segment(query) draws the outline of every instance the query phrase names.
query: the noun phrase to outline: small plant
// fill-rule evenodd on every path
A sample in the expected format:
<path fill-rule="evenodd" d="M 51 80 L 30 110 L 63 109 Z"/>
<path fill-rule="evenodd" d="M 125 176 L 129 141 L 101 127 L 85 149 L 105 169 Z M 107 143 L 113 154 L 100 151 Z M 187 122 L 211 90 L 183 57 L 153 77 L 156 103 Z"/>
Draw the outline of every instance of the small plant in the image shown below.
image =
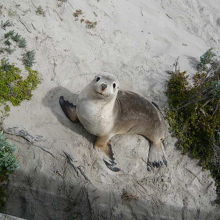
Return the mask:
<path fill-rule="evenodd" d="M 176 70 L 172 73 L 167 85 L 166 93 L 168 98 L 169 109 L 167 111 L 167 117 L 172 133 L 177 136 L 178 140 L 177 146 L 181 149 L 183 153 L 187 153 L 192 157 L 200 160 L 200 165 L 205 168 L 210 170 L 211 173 L 216 182 L 217 190 L 220 196 L 220 140 L 219 136 L 220 130 L 220 71 L 214 67 L 216 62 L 212 62 L 215 55 L 209 49 L 201 58 L 201 70 L 193 76 L 192 83 L 189 83 L 189 77 L 187 73 Z M 210 65 L 209 69 L 206 72 L 202 65 Z"/>
<path fill-rule="evenodd" d="M 8 39 L 4 41 L 4 44 L 9 47 L 11 46 L 11 43 L 9 39 Z"/>
<path fill-rule="evenodd" d="M 18 47 L 21 48 L 26 48 L 27 44 L 25 38 L 21 37 L 18 43 Z"/>
<path fill-rule="evenodd" d="M 13 41 L 18 42 L 20 41 L 21 37 L 22 36 L 17 33 L 15 34 L 14 32 L 14 34 L 10 36 Z"/>
<path fill-rule="evenodd" d="M 77 18 L 78 17 L 83 14 L 82 10 L 80 9 L 78 10 L 76 10 L 73 14 L 73 16 Z"/>
<path fill-rule="evenodd" d="M 1 21 L 1 28 L 5 30 L 7 29 L 5 28 L 12 26 L 12 23 L 8 20 L 4 21 L 6 22 Z"/>
<path fill-rule="evenodd" d="M 213 51 L 213 48 L 211 48 L 205 52 L 200 58 L 200 61 L 198 65 L 197 66 L 198 71 L 206 71 L 215 63 L 215 59 L 213 59 L 217 56 L 216 55 Z"/>
<path fill-rule="evenodd" d="M 86 28 L 91 29 L 96 27 L 97 23 L 96 21 L 94 22 L 92 22 L 88 20 L 86 20 L 85 23 L 86 24 Z"/>
<path fill-rule="evenodd" d="M 59 7 L 63 6 L 61 5 L 67 2 L 67 0 L 58 0 L 58 4 L 57 2 L 58 7 Z"/>
<path fill-rule="evenodd" d="M 14 10 L 10 9 L 8 11 L 8 15 L 11 17 L 15 17 L 17 14 L 18 13 Z"/>
<path fill-rule="evenodd" d="M 6 48 L 2 48 L 2 50 L 8 52 L 6 53 L 11 54 L 16 50 L 8 47 Z"/>
<path fill-rule="evenodd" d="M 4 34 L 4 37 L 7 38 L 12 38 L 10 37 L 14 36 L 15 33 L 14 30 L 12 30 Z"/>
<path fill-rule="evenodd" d="M 6 40 L 5 42 L 10 42 L 9 39 L 10 39 L 17 43 L 18 47 L 21 48 L 25 48 L 27 44 L 25 38 L 24 38 L 20 35 L 19 34 L 14 32 L 14 30 L 10 31 L 6 33 L 5 32 L 4 38 L 5 36 Z M 8 43 L 7 46 L 10 46 L 11 44 L 9 45 Z"/>
<path fill-rule="evenodd" d="M 34 63 L 35 59 L 35 51 L 33 50 L 31 51 L 27 51 L 24 55 L 23 53 L 22 61 L 25 67 L 32 67 L 35 62 Z"/>
<path fill-rule="evenodd" d="M 86 20 L 83 18 L 81 18 L 80 21 L 81 23 L 85 23 L 86 27 L 86 28 L 91 29 L 96 27 L 97 23 L 96 21 L 94 22 L 87 20 Z M 74 18 L 75 16 L 75 21 L 78 21 L 80 16 L 83 14 L 82 10 L 80 9 L 78 10 L 76 10 L 73 14 Z"/>
<path fill-rule="evenodd" d="M 36 14 L 39 15 L 41 15 L 45 17 L 45 13 L 44 9 L 40 6 L 38 6 L 36 10 Z"/>

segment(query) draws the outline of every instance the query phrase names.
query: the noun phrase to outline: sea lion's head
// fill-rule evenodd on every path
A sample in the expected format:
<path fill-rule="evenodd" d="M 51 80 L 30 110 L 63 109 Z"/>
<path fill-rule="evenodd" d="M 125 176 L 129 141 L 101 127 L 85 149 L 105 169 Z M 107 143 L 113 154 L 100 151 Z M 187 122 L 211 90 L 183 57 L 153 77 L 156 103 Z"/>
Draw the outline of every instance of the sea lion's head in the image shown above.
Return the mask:
<path fill-rule="evenodd" d="M 97 74 L 92 82 L 94 95 L 100 99 L 108 99 L 108 100 L 113 98 L 116 97 L 119 89 L 119 83 L 117 79 L 114 75 L 108 74 L 99 74 L 98 76 Z"/>

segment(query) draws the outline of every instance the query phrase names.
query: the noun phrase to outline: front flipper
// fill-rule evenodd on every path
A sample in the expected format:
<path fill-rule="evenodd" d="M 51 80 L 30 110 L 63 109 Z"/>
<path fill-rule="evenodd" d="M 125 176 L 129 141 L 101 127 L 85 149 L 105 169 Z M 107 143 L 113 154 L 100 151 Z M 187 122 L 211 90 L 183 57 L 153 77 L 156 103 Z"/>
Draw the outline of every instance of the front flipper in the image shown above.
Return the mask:
<path fill-rule="evenodd" d="M 116 164 L 115 160 L 111 145 L 108 141 L 108 137 L 98 137 L 95 143 L 95 147 L 96 149 L 100 154 L 105 164 L 108 168 L 114 172 L 116 172 L 120 171 L 120 168 L 116 167 L 117 163 Z"/>
<path fill-rule="evenodd" d="M 77 122 L 79 121 L 76 113 L 76 106 L 69 102 L 63 99 L 65 98 L 62 96 L 60 96 L 59 101 L 59 103 L 63 111 L 67 118 L 73 122 Z"/>

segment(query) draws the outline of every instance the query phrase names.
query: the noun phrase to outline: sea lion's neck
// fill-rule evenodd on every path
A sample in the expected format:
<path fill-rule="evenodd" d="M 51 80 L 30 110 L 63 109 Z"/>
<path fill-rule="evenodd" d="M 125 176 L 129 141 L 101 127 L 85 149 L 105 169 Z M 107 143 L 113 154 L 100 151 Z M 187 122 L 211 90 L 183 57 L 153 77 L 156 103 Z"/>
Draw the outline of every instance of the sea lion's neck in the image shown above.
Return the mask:
<path fill-rule="evenodd" d="M 113 126 L 115 117 L 114 116 L 114 109 L 116 96 L 111 99 L 106 98 L 101 98 L 97 97 L 89 92 L 89 90 L 85 90 L 80 93 L 80 94 L 78 98 L 77 108 L 76 109 L 78 118 L 85 128 L 92 134 L 100 136 L 109 133 Z"/>

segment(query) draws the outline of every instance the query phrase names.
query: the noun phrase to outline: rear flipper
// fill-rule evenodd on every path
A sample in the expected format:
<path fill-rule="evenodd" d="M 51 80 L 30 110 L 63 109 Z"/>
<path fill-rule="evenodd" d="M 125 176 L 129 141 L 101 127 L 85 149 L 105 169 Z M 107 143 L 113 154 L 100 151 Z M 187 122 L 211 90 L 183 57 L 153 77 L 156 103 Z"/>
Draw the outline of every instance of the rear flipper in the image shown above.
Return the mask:
<path fill-rule="evenodd" d="M 163 165 L 167 166 L 167 162 L 165 153 L 163 147 L 162 143 L 160 142 L 156 144 L 154 143 L 152 143 L 150 147 L 148 157 L 148 161 L 147 166 L 148 164 L 148 169 L 154 168 L 154 167 L 158 168 L 162 166 Z"/>
<path fill-rule="evenodd" d="M 65 98 L 62 96 L 60 96 L 59 101 L 59 103 L 63 111 L 67 118 L 73 122 L 77 122 L 79 121 L 76 113 L 76 106 L 69 102 L 63 99 Z"/>
<path fill-rule="evenodd" d="M 121 169 L 115 166 L 117 165 L 114 161 L 110 161 L 110 163 L 105 160 L 103 160 L 107 167 L 114 172 L 119 172 L 120 170 Z"/>

